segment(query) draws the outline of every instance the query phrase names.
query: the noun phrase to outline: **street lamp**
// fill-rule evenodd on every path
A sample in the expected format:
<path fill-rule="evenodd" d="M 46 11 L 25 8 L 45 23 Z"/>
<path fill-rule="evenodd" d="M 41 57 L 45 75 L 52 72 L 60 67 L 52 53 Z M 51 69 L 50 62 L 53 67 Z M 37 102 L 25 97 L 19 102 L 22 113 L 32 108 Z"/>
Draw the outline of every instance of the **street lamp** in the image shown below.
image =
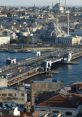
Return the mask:
<path fill-rule="evenodd" d="M 68 19 L 68 37 L 69 35 L 69 15 L 70 11 L 66 11 Z"/>

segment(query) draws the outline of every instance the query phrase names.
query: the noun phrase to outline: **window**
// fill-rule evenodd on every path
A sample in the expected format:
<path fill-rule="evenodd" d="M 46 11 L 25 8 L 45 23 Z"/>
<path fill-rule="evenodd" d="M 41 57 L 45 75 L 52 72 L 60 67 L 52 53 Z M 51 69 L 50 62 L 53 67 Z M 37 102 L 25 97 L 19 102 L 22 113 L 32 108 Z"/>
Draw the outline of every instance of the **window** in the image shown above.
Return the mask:
<path fill-rule="evenodd" d="M 55 113 L 59 113 L 59 111 L 52 111 Z"/>
<path fill-rule="evenodd" d="M 7 96 L 7 94 L 3 93 L 2 96 Z"/>
<path fill-rule="evenodd" d="M 22 93 L 21 96 L 24 96 L 24 93 Z"/>
<path fill-rule="evenodd" d="M 66 112 L 65 114 L 69 116 L 72 116 L 72 112 Z"/>
<path fill-rule="evenodd" d="M 12 93 L 9 93 L 8 96 L 13 96 Z"/>
<path fill-rule="evenodd" d="M 16 92 L 15 95 L 16 97 Z"/>

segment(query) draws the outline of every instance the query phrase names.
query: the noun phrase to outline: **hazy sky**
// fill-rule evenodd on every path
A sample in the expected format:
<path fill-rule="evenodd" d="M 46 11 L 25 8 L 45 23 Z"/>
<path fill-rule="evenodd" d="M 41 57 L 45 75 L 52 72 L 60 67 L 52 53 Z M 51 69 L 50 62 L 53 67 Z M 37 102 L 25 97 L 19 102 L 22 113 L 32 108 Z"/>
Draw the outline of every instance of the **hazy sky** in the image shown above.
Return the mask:
<path fill-rule="evenodd" d="M 52 2 L 54 4 L 60 1 L 58 0 L 0 0 L 0 7 L 1 5 L 5 5 L 9 6 L 7 5 L 12 6 L 33 6 L 35 4 L 37 6 L 51 5 L 52 5 Z M 76 6 L 82 6 L 82 0 L 66 0 L 67 1 L 67 5 Z M 64 4 L 65 2 L 65 0 L 59 0 L 61 1 L 61 4 Z"/>

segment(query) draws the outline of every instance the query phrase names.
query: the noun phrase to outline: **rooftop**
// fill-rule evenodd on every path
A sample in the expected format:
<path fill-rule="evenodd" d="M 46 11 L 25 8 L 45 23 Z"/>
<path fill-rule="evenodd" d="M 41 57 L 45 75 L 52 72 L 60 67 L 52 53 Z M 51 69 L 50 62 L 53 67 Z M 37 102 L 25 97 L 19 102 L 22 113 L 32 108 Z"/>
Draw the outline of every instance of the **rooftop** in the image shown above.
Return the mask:
<path fill-rule="evenodd" d="M 54 96 L 51 98 L 50 98 L 47 100 L 39 104 L 38 105 L 38 106 L 42 106 L 55 107 L 61 107 L 66 108 L 64 107 L 69 108 L 76 108 L 80 105 L 82 104 L 82 96 L 76 95 L 77 94 L 73 94 L 65 95 L 59 94 L 55 96 Z"/>

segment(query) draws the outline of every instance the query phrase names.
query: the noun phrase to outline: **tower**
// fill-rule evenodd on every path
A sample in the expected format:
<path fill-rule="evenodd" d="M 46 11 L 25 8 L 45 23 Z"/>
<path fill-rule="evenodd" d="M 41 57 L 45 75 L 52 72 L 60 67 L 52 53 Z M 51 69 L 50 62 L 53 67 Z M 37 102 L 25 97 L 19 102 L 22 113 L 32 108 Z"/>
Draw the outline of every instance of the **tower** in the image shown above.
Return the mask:
<path fill-rule="evenodd" d="M 68 31 L 68 37 L 69 35 L 69 17 L 70 11 L 66 11 L 67 16 L 68 20 L 68 24 L 67 22 L 68 25 L 68 29 L 67 27 Z"/>
<path fill-rule="evenodd" d="M 65 14 L 66 12 L 66 0 L 65 1 Z"/>

